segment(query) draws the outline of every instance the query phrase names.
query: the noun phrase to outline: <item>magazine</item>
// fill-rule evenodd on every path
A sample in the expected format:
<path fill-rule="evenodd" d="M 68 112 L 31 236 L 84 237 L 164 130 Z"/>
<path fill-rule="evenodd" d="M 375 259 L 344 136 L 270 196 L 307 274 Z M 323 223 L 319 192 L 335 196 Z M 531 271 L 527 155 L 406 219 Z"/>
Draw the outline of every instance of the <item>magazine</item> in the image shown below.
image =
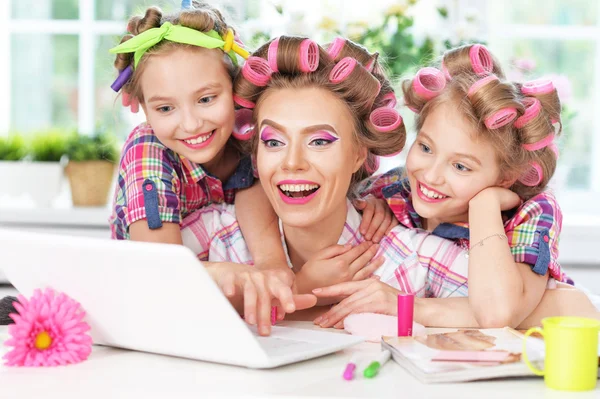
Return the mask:
<path fill-rule="evenodd" d="M 394 360 L 423 383 L 439 383 L 471 381 L 497 378 L 535 376 L 522 359 L 523 334 L 509 327 L 494 329 L 440 329 L 433 333 L 412 337 L 382 337 L 382 348 L 390 351 Z M 541 337 L 532 336 L 527 338 L 527 356 L 537 369 L 543 369 L 544 343 Z"/>

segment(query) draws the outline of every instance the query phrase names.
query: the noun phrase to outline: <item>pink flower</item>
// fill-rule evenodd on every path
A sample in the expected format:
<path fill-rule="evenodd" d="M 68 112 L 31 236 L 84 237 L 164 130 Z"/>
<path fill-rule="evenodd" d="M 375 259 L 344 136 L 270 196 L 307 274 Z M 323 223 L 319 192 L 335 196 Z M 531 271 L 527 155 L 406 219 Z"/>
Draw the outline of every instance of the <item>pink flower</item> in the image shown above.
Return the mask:
<path fill-rule="evenodd" d="M 533 59 L 521 58 L 513 61 L 514 66 L 519 69 L 523 71 L 528 72 L 533 71 L 536 67 L 536 61 Z"/>
<path fill-rule="evenodd" d="M 81 320 L 86 316 L 79 303 L 62 293 L 56 296 L 52 289 L 47 289 L 43 292 L 37 289 L 29 301 L 21 295 L 17 296 L 19 301 L 13 304 L 19 314 L 11 314 L 10 317 L 14 320 L 15 324 L 10 325 L 8 330 L 11 337 L 4 344 L 14 348 L 4 356 L 7 366 L 53 366 L 79 363 L 87 358 L 91 352 L 92 338 L 86 334 L 90 329 L 89 325 Z"/>

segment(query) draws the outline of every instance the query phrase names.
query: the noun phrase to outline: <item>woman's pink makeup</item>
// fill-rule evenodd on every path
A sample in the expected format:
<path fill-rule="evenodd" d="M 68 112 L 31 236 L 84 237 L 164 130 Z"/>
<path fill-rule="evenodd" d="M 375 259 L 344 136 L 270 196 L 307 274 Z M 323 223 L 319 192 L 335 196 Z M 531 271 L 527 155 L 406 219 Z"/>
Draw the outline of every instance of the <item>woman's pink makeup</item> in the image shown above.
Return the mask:
<path fill-rule="evenodd" d="M 339 140 L 341 138 L 333 133 L 326 131 L 319 131 L 318 133 L 311 137 L 311 141 L 316 140 L 324 140 L 328 141 L 332 143 Z"/>
<path fill-rule="evenodd" d="M 260 140 L 264 142 L 271 140 L 283 141 L 281 136 L 275 129 L 270 126 L 267 125 L 262 128 L 260 135 Z"/>

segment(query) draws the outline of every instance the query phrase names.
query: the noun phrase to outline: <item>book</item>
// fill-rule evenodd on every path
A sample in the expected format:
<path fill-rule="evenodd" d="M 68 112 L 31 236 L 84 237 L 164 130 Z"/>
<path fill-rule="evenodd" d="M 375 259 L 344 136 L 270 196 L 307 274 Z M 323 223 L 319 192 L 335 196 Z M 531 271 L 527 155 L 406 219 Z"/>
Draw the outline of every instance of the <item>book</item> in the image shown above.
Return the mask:
<path fill-rule="evenodd" d="M 461 382 L 510 377 L 535 377 L 522 359 L 523 334 L 509 327 L 494 329 L 431 329 L 429 334 L 410 337 L 381 337 L 382 348 L 390 351 L 394 360 L 423 383 L 438 383 Z M 527 354 L 531 363 L 539 369 L 543 369 L 544 351 L 544 343 L 540 336 L 533 336 L 527 338 Z"/>

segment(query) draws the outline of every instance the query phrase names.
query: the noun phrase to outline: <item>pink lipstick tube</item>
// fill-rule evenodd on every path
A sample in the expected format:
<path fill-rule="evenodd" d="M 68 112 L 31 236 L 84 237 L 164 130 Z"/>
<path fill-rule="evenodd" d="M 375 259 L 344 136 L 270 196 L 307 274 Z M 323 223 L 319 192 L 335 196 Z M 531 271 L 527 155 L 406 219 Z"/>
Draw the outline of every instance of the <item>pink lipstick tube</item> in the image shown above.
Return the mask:
<path fill-rule="evenodd" d="M 413 322 L 414 300 L 414 295 L 408 294 L 398 294 L 397 310 L 398 318 L 397 317 L 398 336 L 412 336 Z"/>

